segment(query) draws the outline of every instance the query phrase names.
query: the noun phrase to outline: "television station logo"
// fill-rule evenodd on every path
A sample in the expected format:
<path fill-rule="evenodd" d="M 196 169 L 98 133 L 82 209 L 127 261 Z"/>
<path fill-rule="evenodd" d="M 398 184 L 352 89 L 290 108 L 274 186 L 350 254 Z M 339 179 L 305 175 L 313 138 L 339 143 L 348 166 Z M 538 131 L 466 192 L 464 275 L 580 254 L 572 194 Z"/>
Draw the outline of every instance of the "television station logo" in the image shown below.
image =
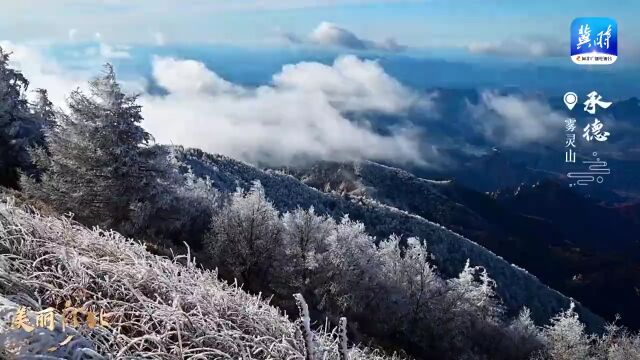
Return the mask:
<path fill-rule="evenodd" d="M 571 27 L 571 58 L 574 63 L 581 65 L 608 65 L 612 64 L 617 60 L 618 54 L 618 32 L 617 23 L 614 19 L 603 17 L 581 17 L 573 20 Z"/>

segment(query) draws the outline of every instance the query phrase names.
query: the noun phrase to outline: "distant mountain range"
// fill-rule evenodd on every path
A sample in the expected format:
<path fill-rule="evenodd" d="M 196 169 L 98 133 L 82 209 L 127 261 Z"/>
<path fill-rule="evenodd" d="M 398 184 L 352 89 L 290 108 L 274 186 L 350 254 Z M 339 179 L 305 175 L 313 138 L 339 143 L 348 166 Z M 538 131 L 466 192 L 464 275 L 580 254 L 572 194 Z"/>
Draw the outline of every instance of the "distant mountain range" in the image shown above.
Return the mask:
<path fill-rule="evenodd" d="M 600 186 L 590 188 L 585 193 L 610 203 L 623 203 L 640 198 L 640 100 L 634 97 L 614 102 L 608 109 L 600 109 L 596 117 L 602 121 L 611 135 L 606 142 L 586 142 L 582 137 L 583 127 L 595 118 L 578 107 L 569 112 L 560 96 L 550 97 L 536 93 L 525 93 L 517 89 L 505 89 L 493 92 L 502 97 L 500 101 L 507 101 L 505 97 L 512 96 L 524 101 L 529 101 L 554 113 L 556 118 L 553 123 L 543 123 L 554 126 L 546 129 L 543 137 L 529 142 L 514 144 L 500 144 L 508 134 L 491 140 L 482 135 L 478 124 L 495 120 L 491 108 L 479 118 L 474 118 L 469 109 L 482 103 L 482 90 L 433 89 L 437 96 L 433 115 L 418 113 L 410 114 L 403 120 L 411 124 L 421 134 L 422 152 L 431 166 L 389 162 L 385 164 L 406 170 L 420 177 L 431 179 L 455 180 L 460 185 L 483 192 L 491 192 L 523 184 L 533 184 L 541 180 L 550 179 L 568 183 L 566 176 L 569 171 L 580 171 L 583 160 L 592 160 L 594 151 L 608 164 L 612 174 Z M 577 122 L 577 164 L 565 164 L 565 135 L 564 118 L 575 118 Z M 382 133 L 392 130 L 400 120 L 383 117 L 372 117 L 371 124 Z M 511 119 L 512 133 L 527 132 L 526 124 L 520 125 L 522 119 Z M 515 113 L 523 111 L 522 117 L 530 118 L 537 115 L 518 108 L 520 103 L 510 105 Z"/>
<path fill-rule="evenodd" d="M 404 120 L 423 131 L 425 152 L 434 145 L 444 161 L 431 167 L 366 161 L 347 163 L 319 162 L 299 167 L 265 171 L 231 159 L 190 149 L 185 160 L 198 176 L 211 178 L 216 186 L 228 191 L 240 187 L 247 188 L 256 179 L 262 183 L 268 196 L 281 211 L 313 206 L 317 211 L 337 218 L 346 214 L 365 223 L 370 233 L 380 237 L 393 233 L 405 236 L 419 236 L 427 241 L 444 276 L 455 276 L 469 257 L 474 264 L 485 266 L 498 283 L 498 290 L 512 313 L 524 305 L 531 308 L 535 319 L 545 321 L 567 303 L 567 298 L 549 289 L 544 284 L 576 299 L 608 320 L 613 320 L 616 314 L 622 315 L 622 323 L 636 329 L 640 328 L 640 313 L 634 310 L 640 295 L 640 156 L 636 143 L 640 135 L 640 106 L 637 97 L 619 101 L 598 116 L 608 123 L 613 134 L 609 143 L 583 145 L 577 162 L 587 159 L 596 148 L 607 161 L 612 172 L 603 185 L 570 189 L 566 175 L 571 168 L 564 160 L 564 124 L 549 132 L 550 141 L 514 147 L 499 147 L 474 133 L 467 109 L 481 100 L 481 90 L 438 90 L 438 119 L 433 121 L 423 114 L 408 114 Z M 523 99 L 537 99 L 561 116 L 574 117 L 581 123 L 588 120 L 582 112 L 569 113 L 559 97 L 548 98 L 540 94 L 525 94 L 516 89 L 500 90 L 500 96 L 515 95 Z M 371 118 L 371 126 L 381 133 L 390 132 L 400 119 L 380 116 Z M 601 319 L 586 312 L 591 324 L 601 323 Z"/>

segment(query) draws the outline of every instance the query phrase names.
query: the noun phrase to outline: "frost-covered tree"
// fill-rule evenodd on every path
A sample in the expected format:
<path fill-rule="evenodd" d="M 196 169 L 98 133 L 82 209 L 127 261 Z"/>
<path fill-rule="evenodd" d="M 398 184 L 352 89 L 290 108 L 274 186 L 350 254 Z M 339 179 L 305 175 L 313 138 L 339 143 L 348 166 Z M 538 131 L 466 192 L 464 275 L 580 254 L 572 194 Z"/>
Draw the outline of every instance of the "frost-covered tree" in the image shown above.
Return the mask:
<path fill-rule="evenodd" d="M 483 267 L 472 266 L 468 260 L 458 277 L 448 280 L 448 290 L 438 317 L 440 323 L 448 329 L 444 330 L 450 338 L 449 345 L 454 349 L 465 352 L 469 349 L 480 348 L 496 359 L 501 350 L 492 338 L 502 337 L 500 318 L 503 312 L 502 303 L 495 291 L 496 284 L 489 276 L 487 271 Z"/>
<path fill-rule="evenodd" d="M 416 238 L 408 238 L 404 247 L 401 243 L 401 237 L 393 235 L 379 244 L 378 253 L 382 260 L 382 273 L 386 278 L 390 289 L 395 289 L 392 293 L 395 298 L 388 298 L 389 301 L 399 304 L 399 313 L 393 318 L 403 323 L 397 325 L 408 333 L 415 333 L 424 330 L 423 324 L 434 320 L 434 304 L 440 303 L 446 290 L 446 283 L 438 276 L 435 266 L 429 262 L 433 258 L 428 252 L 425 245 Z"/>
<path fill-rule="evenodd" d="M 335 313 L 347 312 L 360 313 L 375 302 L 383 289 L 383 278 L 380 274 L 382 267 L 379 259 L 374 239 L 366 233 L 364 224 L 351 220 L 345 215 L 337 225 L 327 241 L 329 245 L 328 251 L 323 254 L 320 261 L 319 281 L 317 290 L 325 301 L 325 307 Z"/>
<path fill-rule="evenodd" d="M 640 359 L 640 334 L 636 333 L 635 334 L 631 333 L 626 329 L 617 325 L 616 321 L 606 326 L 606 330 L 604 334 L 598 338 L 593 348 L 594 355 L 594 359 L 601 360 L 621 360 Z M 618 316 L 615 321 L 619 320 Z"/>
<path fill-rule="evenodd" d="M 312 317 L 321 314 L 337 325 L 342 315 L 349 318 L 349 332 L 356 341 L 373 338 L 381 345 L 409 349 L 418 356 L 449 359 L 528 359 L 535 353 L 546 359 L 566 359 L 565 355 L 575 350 L 580 354 L 593 352 L 589 347 L 590 338 L 584 334 L 584 327 L 573 310 L 559 314 L 550 326 L 542 330 L 534 325 L 526 308 L 512 321 L 506 321 L 502 303 L 496 292 L 496 285 L 485 268 L 467 262 L 457 277 L 444 280 L 432 262 L 433 258 L 424 242 L 415 238 L 403 238 L 393 235 L 379 242 L 367 233 L 364 225 L 345 216 L 339 221 L 317 214 L 312 210 L 297 209 L 281 216 L 266 198 L 262 187 L 256 184 L 249 191 L 237 190 L 214 217 L 212 229 L 207 240 L 210 258 L 227 274 L 236 278 L 252 290 L 274 295 L 273 301 L 291 313 L 295 313 L 287 299 L 297 292 L 304 292 Z M 617 335 L 610 340 L 597 340 L 602 344 L 598 353 L 616 353 L 619 359 L 638 350 L 636 337 Z M 566 334 L 580 334 L 576 338 Z"/>
<path fill-rule="evenodd" d="M 605 326 L 604 333 L 600 335 L 585 333 L 585 325 L 580 322 L 572 302 L 569 308 L 552 318 L 550 323 L 537 333 L 537 338 L 542 340 L 542 346 L 531 359 L 542 360 L 566 360 L 570 359 L 607 360 L 640 360 L 640 334 L 630 332 L 625 328 L 615 324 L 620 317 L 616 317 L 616 321 Z"/>
<path fill-rule="evenodd" d="M 277 262 L 285 257 L 280 253 L 283 251 L 282 242 L 283 227 L 279 217 L 279 213 L 265 197 L 264 191 L 260 183 L 254 183 L 251 189 L 245 192 L 241 190 L 231 195 L 228 205 L 214 216 L 212 223 L 212 231 L 205 240 L 205 244 L 209 251 L 213 264 L 218 267 L 222 275 L 232 276 L 252 290 L 268 287 Z"/>
<path fill-rule="evenodd" d="M 319 256 L 328 250 L 327 240 L 336 226 L 334 220 L 325 216 L 316 215 L 313 208 L 306 210 L 298 208 L 294 211 L 285 213 L 282 217 L 283 231 L 283 247 L 286 258 L 281 267 L 283 277 L 288 287 L 293 287 L 306 296 L 316 286 L 313 284 L 314 274 L 318 269 Z"/>
<path fill-rule="evenodd" d="M 455 303 L 457 311 L 468 311 L 485 320 L 491 321 L 497 318 L 503 311 L 498 297 L 495 291 L 496 284 L 489 276 L 485 268 L 471 266 L 468 259 L 464 268 L 457 278 L 449 280 L 450 295 Z"/>
<path fill-rule="evenodd" d="M 570 307 L 553 318 L 548 326 L 543 330 L 543 334 L 546 344 L 546 351 L 548 358 L 555 360 L 563 360 L 586 359 L 590 359 L 590 345 L 591 339 L 585 332 L 585 325 L 580 322 L 577 314 L 574 310 L 575 306 L 572 302 Z"/>
<path fill-rule="evenodd" d="M 210 180 L 197 178 L 188 170 L 183 174 L 179 171 L 180 164 L 176 159 L 175 149 L 158 145 L 141 149 L 142 160 L 149 171 L 148 176 L 156 175 L 156 179 L 144 177 L 140 178 L 147 184 L 144 193 L 132 203 L 131 219 L 124 224 L 123 229 L 126 233 L 156 240 L 171 240 L 178 243 L 186 242 L 197 250 L 201 249 L 201 239 L 209 228 L 211 218 L 220 199 L 218 193 L 211 185 Z"/>
<path fill-rule="evenodd" d="M 530 310 L 525 307 L 520 312 L 517 317 L 514 318 L 506 329 L 506 336 L 510 344 L 508 344 L 511 349 L 512 358 L 525 358 L 541 350 L 543 345 L 539 329 L 531 319 Z"/>
<path fill-rule="evenodd" d="M 203 237 L 210 229 L 212 217 L 220 207 L 223 200 L 221 195 L 213 186 L 209 178 L 204 179 L 196 177 L 189 168 L 180 179 L 176 179 L 173 194 L 164 194 L 165 199 L 171 195 L 174 201 L 174 205 L 170 210 L 174 213 L 169 216 L 170 221 L 165 220 L 162 225 L 158 222 L 157 228 L 164 229 L 163 234 L 175 241 L 186 242 L 197 250 L 201 250 Z M 173 166 L 179 166 L 176 162 L 176 158 L 172 156 Z M 155 219 L 154 214 L 149 215 Z"/>
<path fill-rule="evenodd" d="M 35 141 L 42 136 L 38 124 L 34 122 L 33 117 L 29 110 L 29 104 L 25 96 L 29 83 L 22 73 L 9 66 L 9 54 L 0 49 L 0 185 L 11 186 L 17 186 L 19 170 L 28 168 L 31 162 L 28 151 L 29 147 L 35 145 Z"/>
<path fill-rule="evenodd" d="M 41 128 L 45 130 L 43 134 L 48 130 L 54 129 L 55 125 L 55 111 L 53 103 L 50 100 L 48 96 L 48 90 L 40 88 L 35 90 L 36 95 L 36 99 L 30 107 L 35 120 Z"/>
<path fill-rule="evenodd" d="M 175 171 L 169 164 L 169 153 L 164 147 L 150 146 L 151 136 L 139 125 L 142 120 L 141 108 L 136 101 L 136 96 L 125 95 L 118 84 L 113 68 L 106 64 L 104 74 L 90 82 L 90 93 L 86 94 L 79 90 L 72 92 L 68 101 L 69 113 L 56 113 L 58 126 L 49 130 L 47 136 L 47 149 L 49 156 L 40 152 L 38 162 L 46 168 L 40 184 L 35 184 L 27 178 L 23 183 L 27 192 L 47 202 L 61 213 L 72 212 L 78 220 L 86 224 L 117 229 L 129 235 L 137 233 L 141 225 L 140 214 L 156 214 L 150 208 L 162 207 L 167 187 L 172 184 Z M 36 108 L 37 115 L 49 117 L 50 106 L 42 96 Z"/>

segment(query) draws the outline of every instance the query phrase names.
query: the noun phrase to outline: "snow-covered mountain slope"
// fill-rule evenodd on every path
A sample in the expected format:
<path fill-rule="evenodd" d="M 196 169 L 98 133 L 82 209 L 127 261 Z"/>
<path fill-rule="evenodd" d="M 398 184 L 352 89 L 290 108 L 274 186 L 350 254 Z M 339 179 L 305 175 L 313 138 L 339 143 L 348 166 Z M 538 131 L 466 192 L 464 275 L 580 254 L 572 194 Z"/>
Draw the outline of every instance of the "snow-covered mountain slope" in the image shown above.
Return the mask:
<path fill-rule="evenodd" d="M 358 162 L 319 162 L 308 168 L 288 169 L 292 174 L 306 184 L 324 192 L 333 192 L 341 195 L 364 196 L 420 216 L 442 225 L 462 235 L 473 234 L 492 230 L 492 225 L 484 218 L 465 205 L 461 204 L 457 198 L 460 191 L 466 190 L 451 181 L 436 181 L 419 178 L 404 170 L 369 161 Z"/>
<path fill-rule="evenodd" d="M 224 156 L 207 154 L 199 150 L 186 150 L 183 161 L 190 166 L 194 174 L 201 177 L 210 177 L 215 187 L 223 191 L 233 191 L 238 187 L 247 188 L 255 181 L 260 181 L 267 196 L 280 211 L 292 210 L 298 207 L 307 208 L 313 206 L 317 213 L 325 213 L 335 217 L 340 217 L 347 213 L 353 219 L 364 223 L 368 232 L 379 237 L 395 234 L 406 236 L 416 236 L 426 240 L 440 271 L 446 277 L 457 276 L 468 258 L 473 265 L 483 265 L 498 285 L 497 290 L 510 312 L 514 313 L 525 306 L 531 309 L 534 319 L 540 323 L 545 322 L 561 310 L 569 307 L 570 299 L 545 285 L 538 279 L 526 271 L 510 263 L 474 242 L 436 223 L 427 220 L 421 217 L 366 198 L 345 198 L 336 195 L 324 193 L 302 183 L 294 177 L 278 171 L 264 171 L 247 164 Z M 577 307 L 582 319 L 589 327 L 596 329 L 602 325 L 603 320 L 578 303 Z"/>

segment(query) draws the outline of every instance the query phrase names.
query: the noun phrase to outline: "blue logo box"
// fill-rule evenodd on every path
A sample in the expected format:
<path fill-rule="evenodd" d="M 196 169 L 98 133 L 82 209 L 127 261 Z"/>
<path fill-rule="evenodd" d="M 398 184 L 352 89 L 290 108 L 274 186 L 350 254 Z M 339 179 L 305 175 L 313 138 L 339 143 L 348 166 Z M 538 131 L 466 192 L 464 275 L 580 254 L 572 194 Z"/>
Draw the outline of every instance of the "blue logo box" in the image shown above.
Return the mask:
<path fill-rule="evenodd" d="M 618 45 L 617 37 L 618 33 L 617 23 L 614 19 L 603 17 L 583 17 L 574 19 L 571 25 L 571 58 L 574 63 L 582 65 L 608 65 L 614 63 L 617 59 L 618 53 L 617 49 Z"/>

